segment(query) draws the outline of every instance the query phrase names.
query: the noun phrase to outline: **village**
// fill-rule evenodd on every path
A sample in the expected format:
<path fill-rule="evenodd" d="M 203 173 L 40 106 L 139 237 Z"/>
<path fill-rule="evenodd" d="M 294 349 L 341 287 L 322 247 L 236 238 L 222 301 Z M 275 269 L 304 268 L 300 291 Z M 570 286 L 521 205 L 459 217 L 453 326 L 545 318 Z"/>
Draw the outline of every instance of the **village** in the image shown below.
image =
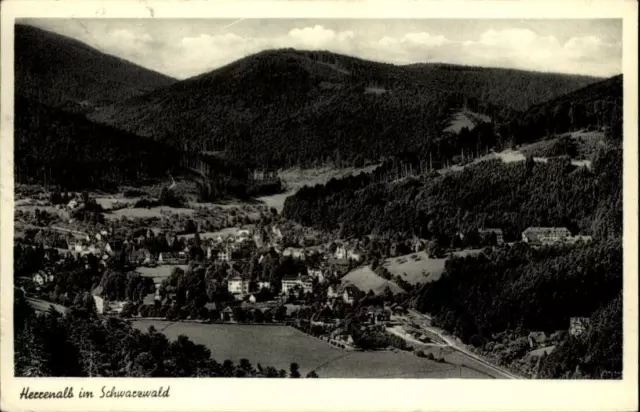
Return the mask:
<path fill-rule="evenodd" d="M 280 325 L 293 327 L 343 350 L 411 350 L 423 357 L 426 349 L 433 358 L 433 348 L 452 347 L 474 357 L 460 342 L 449 338 L 432 325 L 428 317 L 418 316 L 412 308 L 412 291 L 419 290 L 421 283 L 389 273 L 388 259 L 420 265 L 423 256 L 426 262 L 444 262 L 449 254 L 477 252 L 482 249 L 453 251 L 416 237 L 402 241 L 386 242 L 372 235 L 359 239 L 335 239 L 303 233 L 265 207 L 259 218 L 215 231 L 200 231 L 206 220 L 187 219 L 184 231 L 163 230 L 167 225 L 148 226 L 149 221 L 142 219 L 127 219 L 99 223 L 57 218 L 45 228 L 26 230 L 25 235 L 16 238 L 17 260 L 20 253 L 27 255 L 26 260 L 41 255 L 41 264 L 29 275 L 29 269 L 18 270 L 16 283 L 40 310 L 49 310 L 48 303 L 59 309 L 80 304 L 94 309 L 99 316 L 115 316 L 135 322 L 141 320 L 165 320 L 211 324 Z M 568 229 L 561 227 L 531 227 L 523 231 L 521 241 L 535 247 L 591 241 L 589 236 L 573 236 Z M 532 331 L 526 340 L 529 362 L 552 352 L 563 331 L 547 337 L 543 332 Z M 502 247 L 506 244 L 501 228 L 484 228 L 476 232 L 485 247 Z M 571 335 L 580 334 L 586 327 L 587 318 L 574 318 L 566 328 Z M 61 209 L 86 208 L 87 196 L 78 195 Z M 489 365 L 490 354 L 482 353 L 478 361 Z M 42 220 L 46 212 L 36 212 L 35 220 Z M 30 220 L 22 214 L 17 223 Z M 178 218 L 169 214 L 164 220 Z"/>

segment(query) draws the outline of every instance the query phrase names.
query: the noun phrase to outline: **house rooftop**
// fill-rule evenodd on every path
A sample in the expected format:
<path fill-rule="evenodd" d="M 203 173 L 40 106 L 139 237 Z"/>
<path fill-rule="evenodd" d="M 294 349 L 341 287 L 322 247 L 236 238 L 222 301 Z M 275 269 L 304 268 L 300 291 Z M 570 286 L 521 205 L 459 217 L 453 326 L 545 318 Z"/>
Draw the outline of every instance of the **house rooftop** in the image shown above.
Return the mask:
<path fill-rule="evenodd" d="M 523 232 L 526 233 L 545 232 L 558 231 L 569 232 L 569 230 L 565 227 L 529 227 Z"/>

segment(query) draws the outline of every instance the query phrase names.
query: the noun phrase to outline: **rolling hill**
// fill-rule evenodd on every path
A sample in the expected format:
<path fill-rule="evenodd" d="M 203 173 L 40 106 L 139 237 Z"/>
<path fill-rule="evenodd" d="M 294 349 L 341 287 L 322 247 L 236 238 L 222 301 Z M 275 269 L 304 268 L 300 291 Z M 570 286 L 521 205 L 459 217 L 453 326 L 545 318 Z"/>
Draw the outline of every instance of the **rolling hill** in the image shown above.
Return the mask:
<path fill-rule="evenodd" d="M 622 168 L 622 76 L 616 76 L 534 106 L 514 119 L 508 126 L 521 143 L 532 142 L 530 155 L 542 152 L 553 159 L 540 163 L 526 161 L 513 163 L 491 160 L 472 163 L 456 172 L 440 174 L 432 170 L 416 169 L 416 163 L 387 161 L 372 173 L 331 181 L 324 185 L 303 188 L 285 201 L 282 215 L 303 225 L 329 230 L 341 229 L 350 235 L 361 236 L 370 233 L 402 233 L 437 240 L 446 245 L 454 243 L 460 230 L 472 230 L 484 227 L 502 228 L 507 241 L 517 240 L 523 230 L 530 226 L 565 226 L 575 233 L 590 234 L 603 238 L 619 236 L 622 231 Z M 590 161 L 591 168 L 584 168 L 566 156 L 573 155 Z M 463 140 L 461 134 L 457 138 L 460 146 Z"/>
<path fill-rule="evenodd" d="M 374 62 L 331 53 L 284 49 L 267 51 L 246 57 L 224 67 L 104 108 L 91 114 L 93 120 L 196 151 L 221 151 L 233 158 L 250 161 L 265 167 L 307 167 L 319 164 L 349 165 L 364 160 L 377 161 L 381 158 L 407 152 L 424 154 L 433 139 L 440 135 L 452 109 L 464 107 L 497 118 L 507 118 L 531 105 L 572 91 L 599 80 L 589 77 L 435 64 L 400 66 Z"/>
<path fill-rule="evenodd" d="M 600 129 L 609 130 L 613 138 L 618 139 L 622 138 L 622 123 L 623 75 L 617 75 L 547 101 L 534 105 L 514 119 L 520 142 L 529 142 L 545 136 L 574 131 L 584 128 Z"/>
<path fill-rule="evenodd" d="M 136 183 L 149 179 L 166 178 L 166 173 L 174 163 L 175 150 L 166 147 L 161 143 L 89 121 L 82 114 L 63 111 L 20 96 L 16 96 L 15 107 L 14 134 L 15 179 L 17 183 L 39 183 L 59 185 L 70 190 L 89 188 L 96 189 L 108 189 L 124 183 Z"/>
<path fill-rule="evenodd" d="M 27 25 L 15 24 L 15 93 L 53 107 L 62 108 L 66 110 L 88 112 L 94 108 L 120 101 L 173 84 L 176 80 L 167 76 L 139 66 L 133 63 L 101 52 L 77 40 Z"/>

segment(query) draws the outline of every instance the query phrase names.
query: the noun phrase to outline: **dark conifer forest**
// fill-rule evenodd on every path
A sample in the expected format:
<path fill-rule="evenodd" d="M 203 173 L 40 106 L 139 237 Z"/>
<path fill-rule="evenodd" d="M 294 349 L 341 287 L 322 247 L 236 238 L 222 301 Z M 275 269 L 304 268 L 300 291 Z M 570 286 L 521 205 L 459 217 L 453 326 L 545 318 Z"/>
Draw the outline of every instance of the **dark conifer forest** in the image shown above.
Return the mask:
<path fill-rule="evenodd" d="M 603 149 L 594 157 L 592 170 L 572 166 L 567 158 L 559 158 L 548 163 L 520 162 L 505 164 L 498 160 L 482 162 L 458 172 L 404 179 L 398 182 L 388 180 L 387 169 L 329 182 L 325 185 L 303 188 L 285 201 L 283 215 L 304 225 L 327 230 L 343 229 L 345 236 L 362 236 L 369 233 L 412 235 L 438 240 L 448 247 L 459 232 L 491 227 L 502 228 L 508 241 L 519 240 L 521 232 L 529 226 L 565 226 L 575 233 L 590 234 L 605 238 L 621 236 L 622 229 L 622 149 L 614 145 L 608 149 Z"/>
<path fill-rule="evenodd" d="M 140 183 L 150 179 L 166 178 L 167 172 L 174 163 L 176 151 L 160 143 L 106 126 L 93 123 L 81 114 L 76 114 L 53 108 L 18 96 L 15 103 L 14 143 L 15 153 L 15 178 L 18 183 L 36 183 L 62 186 L 67 189 L 74 190 L 86 188 L 113 188 L 120 184 Z"/>
<path fill-rule="evenodd" d="M 373 62 L 327 52 L 307 52 L 286 49 L 263 52 L 249 56 L 217 70 L 188 79 L 171 86 L 109 106 L 89 115 L 92 119 L 191 150 L 224 151 L 228 157 L 254 162 L 264 167 L 284 168 L 294 166 L 308 167 L 321 164 L 350 165 L 359 160 L 377 162 L 382 158 L 409 152 L 424 156 L 428 154 L 449 159 L 467 145 L 478 152 L 510 140 L 506 124 L 502 127 L 504 136 L 498 137 L 499 123 L 507 121 L 534 103 L 540 103 L 596 82 L 598 78 L 436 64 L 426 65 L 398 66 Z M 456 138 L 442 140 L 442 132 L 452 112 L 464 109 L 488 115 L 494 124 L 457 144 Z"/>

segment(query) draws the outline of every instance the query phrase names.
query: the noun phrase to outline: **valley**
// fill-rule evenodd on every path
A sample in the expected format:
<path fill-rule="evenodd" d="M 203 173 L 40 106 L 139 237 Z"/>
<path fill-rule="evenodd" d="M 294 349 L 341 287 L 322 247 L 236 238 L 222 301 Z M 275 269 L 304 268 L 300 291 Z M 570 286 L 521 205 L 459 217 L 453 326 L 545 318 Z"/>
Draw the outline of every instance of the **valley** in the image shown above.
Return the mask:
<path fill-rule="evenodd" d="M 377 62 L 331 52 L 288 49 L 262 50 L 205 73 L 178 80 L 100 51 L 70 38 L 25 25 L 17 25 L 14 199 L 15 364 L 17 376 L 344 378 L 620 379 L 622 372 L 622 75 L 603 77 L 433 63 L 403 65 Z M 38 66 L 49 49 L 55 52 L 48 69 Z"/>

